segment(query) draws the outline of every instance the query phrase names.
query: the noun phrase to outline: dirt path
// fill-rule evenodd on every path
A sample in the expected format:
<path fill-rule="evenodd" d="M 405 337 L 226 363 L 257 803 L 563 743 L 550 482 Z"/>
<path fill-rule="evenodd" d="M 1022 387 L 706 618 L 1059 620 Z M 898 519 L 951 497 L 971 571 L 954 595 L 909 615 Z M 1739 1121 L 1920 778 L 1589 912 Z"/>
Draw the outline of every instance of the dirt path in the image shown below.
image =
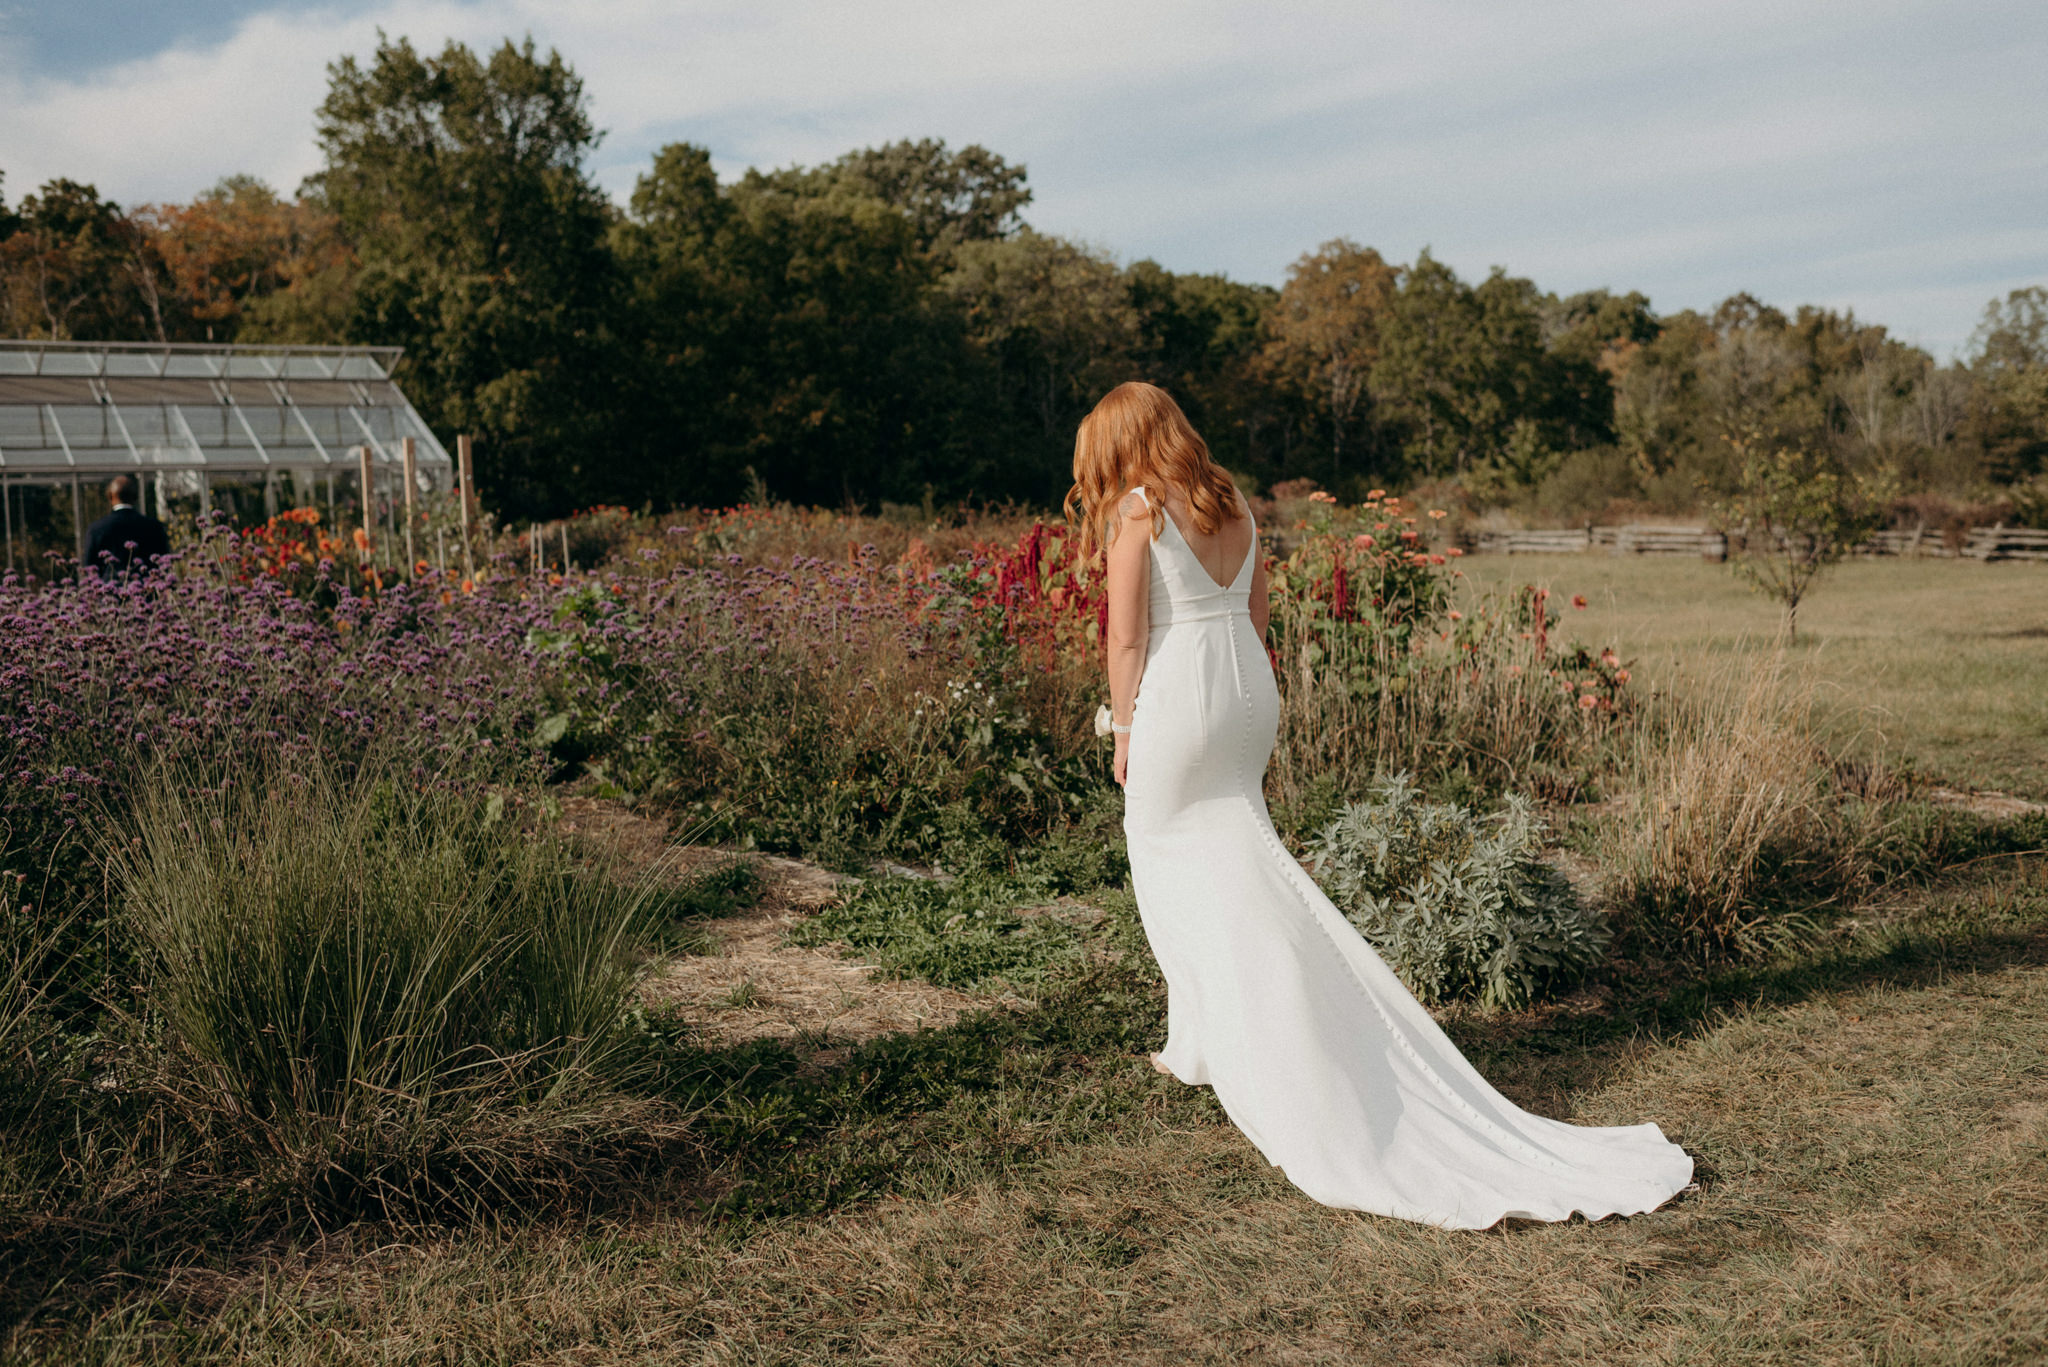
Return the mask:
<path fill-rule="evenodd" d="M 1928 791 L 1928 798 L 1937 803 L 1959 807 L 1987 819 L 2008 819 L 2048 810 L 2048 805 L 2012 796 L 1998 791 L 1964 792 L 1938 787 Z"/>
<path fill-rule="evenodd" d="M 605 800 L 573 796 L 563 801 L 562 829 L 611 850 L 629 876 L 663 863 L 660 876 L 679 879 L 718 861 L 745 856 L 764 877 L 761 902 L 739 914 L 703 923 L 715 943 L 712 953 L 670 955 L 653 962 L 641 982 L 645 1003 L 678 1012 L 708 1045 L 728 1046 L 764 1038 L 787 1042 L 806 1050 L 817 1067 L 844 1061 L 852 1046 L 884 1034 L 947 1026 L 969 1011 L 1025 1005 L 1011 995 L 973 995 L 920 982 L 876 978 L 870 965 L 842 957 L 834 948 L 795 948 L 784 943 L 789 928 L 837 899 L 847 877 L 799 860 L 766 855 L 740 855 L 714 846 L 671 846 L 668 823 Z"/>

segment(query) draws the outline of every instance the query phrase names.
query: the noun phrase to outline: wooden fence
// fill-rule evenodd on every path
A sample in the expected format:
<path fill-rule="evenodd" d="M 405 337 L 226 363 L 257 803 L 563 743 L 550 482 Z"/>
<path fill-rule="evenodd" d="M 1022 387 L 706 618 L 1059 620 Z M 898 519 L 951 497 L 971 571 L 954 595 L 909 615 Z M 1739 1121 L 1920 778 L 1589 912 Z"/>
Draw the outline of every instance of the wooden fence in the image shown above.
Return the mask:
<path fill-rule="evenodd" d="M 1603 549 L 1614 555 L 1680 555 L 1718 560 L 1726 557 L 1728 541 L 1722 533 L 1703 526 L 1642 523 L 1566 530 L 1530 530 L 1481 533 L 1475 549 L 1483 553 L 1530 554 L 1584 552 Z"/>
<path fill-rule="evenodd" d="M 1518 554 L 1584 553 L 1601 549 L 1612 555 L 1683 555 L 1723 561 L 1729 552 L 1729 536 L 1703 525 L 1635 524 L 1567 529 L 1492 531 L 1479 533 L 1474 548 L 1479 553 Z M 1959 549 L 1949 544 L 1940 533 L 1923 527 L 1912 530 L 1882 530 L 1852 549 L 1852 555 L 1962 557 L 1984 561 L 2025 560 L 2048 562 L 2048 531 L 2000 526 L 1972 529 Z"/>
<path fill-rule="evenodd" d="M 2048 561 L 2048 530 L 1999 527 L 1979 528 L 1970 532 L 1962 551 L 1963 556 L 1986 561 L 2007 560 Z"/>

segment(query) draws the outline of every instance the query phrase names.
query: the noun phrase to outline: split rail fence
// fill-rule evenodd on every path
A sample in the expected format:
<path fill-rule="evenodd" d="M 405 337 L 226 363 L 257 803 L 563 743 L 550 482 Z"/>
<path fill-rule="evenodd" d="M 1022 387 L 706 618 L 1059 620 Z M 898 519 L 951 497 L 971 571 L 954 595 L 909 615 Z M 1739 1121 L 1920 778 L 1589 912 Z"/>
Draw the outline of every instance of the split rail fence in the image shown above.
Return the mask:
<path fill-rule="evenodd" d="M 1731 539 L 1724 533 L 1702 525 L 1626 524 L 1619 526 L 1480 532 L 1474 548 L 1478 553 L 1521 554 L 1585 553 L 1602 550 L 1616 556 L 1637 555 L 1687 556 L 1719 561 L 1727 557 Z M 1878 531 L 1851 550 L 1855 555 L 1964 558 L 1982 561 L 2023 560 L 2048 562 L 2048 531 L 2000 526 L 1971 529 L 1959 547 L 1948 542 L 1939 531 L 1926 528 Z"/>

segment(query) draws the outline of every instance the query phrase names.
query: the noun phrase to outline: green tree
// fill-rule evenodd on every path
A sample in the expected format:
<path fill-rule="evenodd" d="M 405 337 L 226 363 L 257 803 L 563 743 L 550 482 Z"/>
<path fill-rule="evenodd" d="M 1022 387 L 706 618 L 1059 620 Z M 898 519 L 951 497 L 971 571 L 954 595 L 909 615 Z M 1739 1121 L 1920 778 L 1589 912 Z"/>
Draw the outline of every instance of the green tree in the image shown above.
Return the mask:
<path fill-rule="evenodd" d="M 1370 450 L 1366 433 L 1371 377 L 1380 361 L 1389 312 L 1396 297 L 1400 273 L 1375 251 L 1340 237 L 1299 258 L 1289 269 L 1287 280 L 1266 317 L 1271 340 L 1265 354 L 1273 375 L 1305 396 L 1324 433 L 1328 452 L 1327 479 L 1342 479 L 1353 456 Z"/>
<path fill-rule="evenodd" d="M 952 152 L 942 139 L 905 140 L 847 153 L 828 165 L 765 173 L 754 178 L 765 187 L 800 194 L 873 198 L 904 213 L 921 248 L 947 257 L 960 243 L 1004 238 L 1022 227 L 1021 212 L 1032 200 L 1025 169 L 975 144 Z"/>
<path fill-rule="evenodd" d="M 1013 426 L 1020 465 L 1029 471 L 1030 497 L 1051 499 L 1064 478 L 1076 425 L 1105 391 L 1140 372 L 1140 321 L 1124 277 L 1111 260 L 1081 245 L 1026 229 L 1008 238 L 963 243 L 940 287 L 964 317 L 969 335 L 989 365 L 994 396 Z"/>
<path fill-rule="evenodd" d="M 1990 302 L 1972 339 L 1968 369 L 1974 383 L 1963 424 L 1967 438 L 1980 454 L 1983 472 L 1995 480 L 2012 484 L 2048 469 L 2048 287 L 2032 286 L 2012 291 L 2005 299 Z"/>
<path fill-rule="evenodd" d="M 304 191 L 333 213 L 359 262 L 346 324 L 350 340 L 403 344 L 407 390 L 434 427 L 480 436 L 479 485 L 490 500 L 512 514 L 559 512 L 602 492 L 616 460 L 609 418 L 620 406 L 606 321 L 615 286 L 606 239 L 611 210 L 584 168 L 599 136 L 590 121 L 582 82 L 558 54 L 507 42 L 485 59 L 453 41 L 436 57 L 423 56 L 404 40 L 382 41 L 367 67 L 346 56 L 329 68 L 330 88 L 316 115 L 324 163 Z"/>
<path fill-rule="evenodd" d="M 1404 273 L 1384 320 L 1380 363 L 1372 370 L 1371 387 L 1384 421 L 1399 429 L 1401 450 L 1409 466 L 1431 477 L 1480 471 L 1498 480 L 1504 466 L 1525 483 L 1539 477 L 1561 440 L 1555 419 L 1569 410 L 1555 381 L 1561 369 L 1544 350 L 1541 327 L 1542 297 L 1531 283 L 1496 269 L 1477 288 L 1464 284 L 1451 268 L 1424 251 Z"/>
<path fill-rule="evenodd" d="M 1558 444 L 1572 448 L 1609 444 L 1617 439 L 1615 374 L 1622 358 L 1657 340 L 1661 326 L 1645 295 L 1632 291 L 1622 295 L 1600 288 L 1563 298 L 1547 295 L 1538 306 L 1541 341 L 1552 367 L 1551 387 Z"/>
<path fill-rule="evenodd" d="M 1715 517 L 1731 535 L 1731 564 L 1754 588 L 1785 606 L 1787 640 L 1796 641 L 1797 612 L 1818 576 L 1881 525 L 1893 491 L 1884 479 L 1859 479 L 1822 454 L 1805 447 L 1774 444 L 1754 430 L 1729 439 L 1739 462 L 1734 493 L 1715 504 Z"/>
<path fill-rule="evenodd" d="M 963 437 L 973 361 L 960 314 L 936 288 L 941 266 L 922 244 L 912 215 L 867 192 L 829 189 L 785 171 L 720 186 L 703 149 L 681 144 L 665 148 L 635 190 L 628 219 L 613 236 L 630 293 L 636 393 L 631 444 L 646 455 L 641 472 L 650 496 L 665 501 L 737 499 L 753 474 L 778 497 L 825 503 L 918 498 L 926 486 L 960 497 L 1004 474 L 989 448 L 970 446 Z"/>
<path fill-rule="evenodd" d="M 1138 325 L 1138 361 L 1142 375 L 1172 392 L 1222 464 L 1265 482 L 1286 477 L 1289 458 L 1300 445 L 1301 404 L 1269 379 L 1265 357 L 1268 321 L 1279 295 L 1269 286 L 1237 282 L 1216 274 L 1175 274 L 1152 260 L 1140 260 L 1123 273 Z"/>

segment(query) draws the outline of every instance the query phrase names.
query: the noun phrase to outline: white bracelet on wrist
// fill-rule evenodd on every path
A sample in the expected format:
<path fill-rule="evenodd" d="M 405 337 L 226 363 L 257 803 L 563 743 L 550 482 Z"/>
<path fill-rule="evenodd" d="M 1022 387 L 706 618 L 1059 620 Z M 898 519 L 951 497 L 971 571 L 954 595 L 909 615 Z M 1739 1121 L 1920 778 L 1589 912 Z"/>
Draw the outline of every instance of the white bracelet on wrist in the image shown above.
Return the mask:
<path fill-rule="evenodd" d="M 1110 726 L 1111 732 L 1115 734 L 1130 734 L 1132 729 L 1130 725 L 1122 725 L 1112 722 Z"/>

